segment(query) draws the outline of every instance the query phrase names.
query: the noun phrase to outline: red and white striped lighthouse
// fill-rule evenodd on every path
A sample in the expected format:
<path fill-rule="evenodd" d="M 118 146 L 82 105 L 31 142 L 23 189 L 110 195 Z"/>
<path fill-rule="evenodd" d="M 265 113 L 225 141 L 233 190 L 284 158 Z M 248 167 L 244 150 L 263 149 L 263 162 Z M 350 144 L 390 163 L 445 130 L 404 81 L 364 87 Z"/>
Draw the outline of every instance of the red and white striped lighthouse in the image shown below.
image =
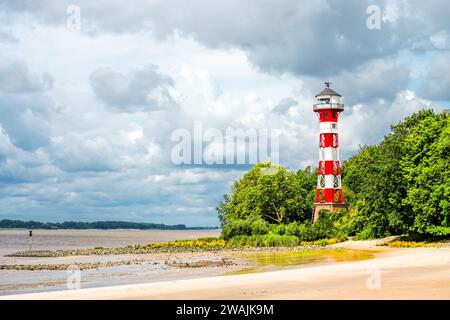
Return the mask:
<path fill-rule="evenodd" d="M 313 216 L 313 221 L 317 221 L 320 210 L 325 209 L 331 211 L 347 207 L 343 199 L 341 183 L 341 175 L 339 155 L 338 121 L 340 112 L 344 111 L 344 106 L 340 101 L 341 95 L 330 88 L 330 82 L 325 82 L 326 87 L 323 91 L 316 95 L 317 103 L 313 105 L 313 109 L 317 114 L 320 122 L 319 151 L 318 177 L 316 195 Z"/>

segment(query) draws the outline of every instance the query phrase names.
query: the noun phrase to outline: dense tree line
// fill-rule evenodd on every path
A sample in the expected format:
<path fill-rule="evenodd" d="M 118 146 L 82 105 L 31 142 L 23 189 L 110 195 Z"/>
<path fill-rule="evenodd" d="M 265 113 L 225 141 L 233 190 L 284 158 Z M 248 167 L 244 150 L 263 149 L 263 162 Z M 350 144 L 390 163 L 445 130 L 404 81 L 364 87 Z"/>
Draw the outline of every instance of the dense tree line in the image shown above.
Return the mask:
<path fill-rule="evenodd" d="M 310 240 L 322 237 L 344 237 L 355 234 L 360 239 L 379 237 L 395 234 L 437 236 L 450 235 L 450 119 L 448 110 L 437 114 L 430 110 L 423 110 L 406 118 L 392 128 L 391 132 L 377 145 L 365 146 L 354 156 L 343 163 L 342 178 L 345 199 L 351 210 L 332 213 L 321 212 L 321 219 L 314 225 L 310 223 L 316 185 L 316 172 L 308 168 L 294 172 L 267 162 L 257 164 L 239 180 L 232 185 L 231 192 L 225 195 L 217 210 L 225 239 L 235 236 L 275 234 L 294 235 L 302 239 Z"/>
<path fill-rule="evenodd" d="M 142 223 L 118 221 L 107 221 L 85 222 L 77 222 L 71 221 L 59 223 L 29 221 L 13 220 L 6 220 L 0 220 L 0 228 L 15 228 L 38 229 L 132 229 L 149 230 L 153 229 L 162 230 L 178 230 L 201 229 L 209 229 L 202 227 L 187 227 L 183 224 L 171 225 L 148 223 Z"/>
<path fill-rule="evenodd" d="M 365 147 L 356 155 L 343 164 L 343 184 L 347 189 L 348 200 L 352 207 L 351 213 L 355 228 L 352 233 L 359 233 L 363 237 L 377 237 L 389 234 L 421 234 L 435 236 L 450 234 L 450 119 L 448 110 L 436 115 L 432 110 L 424 110 L 408 117 L 398 124 L 392 127 L 391 133 L 378 145 Z"/>

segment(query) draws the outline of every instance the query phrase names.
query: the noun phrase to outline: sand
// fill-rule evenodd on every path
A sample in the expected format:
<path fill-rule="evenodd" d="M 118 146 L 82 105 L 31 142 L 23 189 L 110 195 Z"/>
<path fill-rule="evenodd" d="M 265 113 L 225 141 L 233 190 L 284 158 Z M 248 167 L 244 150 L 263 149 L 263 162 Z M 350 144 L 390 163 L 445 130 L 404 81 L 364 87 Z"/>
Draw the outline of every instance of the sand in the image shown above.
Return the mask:
<path fill-rule="evenodd" d="M 192 299 L 450 299 L 450 247 L 441 248 L 412 248 L 384 249 L 372 259 L 363 261 L 312 266 L 295 269 L 252 274 L 206 277 L 202 278 L 96 288 L 3 296 L 0 299 Z M 373 243 L 362 243 L 352 242 L 352 247 L 373 248 Z"/>

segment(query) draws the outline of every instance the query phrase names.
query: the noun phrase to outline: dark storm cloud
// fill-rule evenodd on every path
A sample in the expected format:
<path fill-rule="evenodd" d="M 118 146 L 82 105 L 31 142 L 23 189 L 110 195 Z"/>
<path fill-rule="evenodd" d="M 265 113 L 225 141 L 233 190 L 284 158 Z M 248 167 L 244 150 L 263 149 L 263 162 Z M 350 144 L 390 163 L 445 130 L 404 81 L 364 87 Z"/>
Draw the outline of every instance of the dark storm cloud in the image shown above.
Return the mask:
<path fill-rule="evenodd" d="M 341 82 L 344 89 L 350 87 L 348 83 L 360 81 L 360 90 L 351 101 L 369 101 L 378 98 L 394 100 L 396 91 L 405 87 L 406 72 L 398 66 L 399 74 L 393 74 L 389 67 L 384 75 L 375 69 L 375 76 L 363 76 L 360 71 L 375 60 L 395 58 L 403 49 L 418 52 L 437 50 L 430 38 L 437 33 L 450 30 L 450 25 L 446 12 L 450 12 L 450 2 L 436 0 L 427 2 L 411 0 L 406 2 L 362 0 L 256 1 L 209 1 L 195 0 L 187 2 L 174 0 L 158 1 L 142 1 L 132 4 L 118 0 L 94 1 L 81 0 L 77 2 L 81 12 L 81 30 L 91 34 L 106 32 L 123 33 L 141 31 L 150 31 L 159 38 L 167 38 L 176 32 L 195 39 L 208 47 L 219 48 L 239 48 L 245 51 L 253 64 L 265 72 L 276 73 L 287 73 L 312 78 L 312 84 L 317 79 L 334 79 Z M 154 101 L 146 101 L 145 93 L 160 76 L 153 71 L 148 71 L 149 83 L 124 85 L 125 76 L 112 72 L 103 74 L 97 73 L 92 75 L 91 82 L 98 97 L 111 106 L 124 110 L 135 110 L 137 105 L 152 108 Z M 19 15 L 25 11 L 41 22 L 64 26 L 69 15 L 66 11 L 72 1 L 51 1 L 45 6 L 38 5 L 33 1 L 22 0 L 2 3 L 0 11 Z M 368 30 L 366 9 L 370 5 L 379 5 L 382 18 L 380 29 Z"/>
<path fill-rule="evenodd" d="M 166 37 L 177 31 L 190 36 L 211 47 L 238 47 L 246 51 L 253 62 L 263 70 L 277 72 L 290 72 L 295 74 L 326 77 L 346 70 L 350 70 L 372 59 L 392 55 L 405 48 L 422 50 L 430 44 L 429 37 L 440 30 L 449 30 L 448 18 L 443 12 L 449 12 L 450 6 L 449 1 L 438 1 L 422 2 L 416 1 L 395 3 L 398 7 L 398 17 L 393 21 L 383 21 L 381 28 L 377 30 L 368 30 L 366 23 L 368 16 L 366 10 L 369 5 L 379 5 L 383 15 L 388 10 L 387 1 L 360 0 L 258 1 L 208 1 L 194 0 L 189 2 L 172 0 L 162 1 L 143 1 L 131 4 L 123 1 L 85 1 L 77 1 L 81 11 L 81 18 L 86 22 L 85 29 L 92 28 L 99 32 L 104 31 L 123 32 L 141 30 L 152 30 L 158 37 Z M 54 1 L 45 6 L 39 6 L 33 1 L 14 1 L 3 4 L 3 10 L 9 10 L 17 13 L 24 11 L 31 13 L 37 18 L 48 23 L 65 25 L 66 10 L 71 1 Z"/>

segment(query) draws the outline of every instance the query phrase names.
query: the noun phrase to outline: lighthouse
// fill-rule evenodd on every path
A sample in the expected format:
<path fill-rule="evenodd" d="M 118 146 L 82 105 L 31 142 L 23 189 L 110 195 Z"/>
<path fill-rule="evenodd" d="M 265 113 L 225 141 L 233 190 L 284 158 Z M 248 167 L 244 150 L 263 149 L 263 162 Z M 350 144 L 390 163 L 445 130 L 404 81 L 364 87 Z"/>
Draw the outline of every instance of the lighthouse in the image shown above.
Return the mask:
<path fill-rule="evenodd" d="M 320 210 L 324 209 L 333 211 L 347 207 L 344 201 L 342 192 L 339 153 L 338 122 L 340 113 L 344 110 L 344 106 L 341 102 L 341 95 L 330 88 L 331 82 L 325 82 L 325 88 L 320 93 L 316 95 L 316 103 L 313 107 L 313 111 L 317 114 L 320 123 L 319 144 L 319 153 L 318 174 L 316 196 L 313 213 L 313 222 L 317 221 Z"/>

